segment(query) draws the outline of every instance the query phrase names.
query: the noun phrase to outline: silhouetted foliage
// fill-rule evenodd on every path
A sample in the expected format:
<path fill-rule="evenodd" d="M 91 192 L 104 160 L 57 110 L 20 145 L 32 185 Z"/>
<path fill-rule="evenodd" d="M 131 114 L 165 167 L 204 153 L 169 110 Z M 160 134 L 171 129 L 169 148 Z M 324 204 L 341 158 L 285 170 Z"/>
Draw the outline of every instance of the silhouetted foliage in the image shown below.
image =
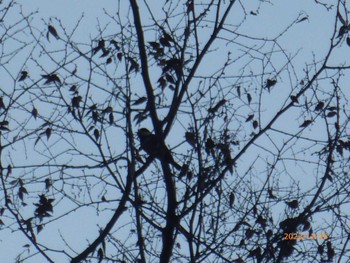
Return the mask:
<path fill-rule="evenodd" d="M 97 30 L 86 31 L 82 26 L 85 16 L 73 24 L 54 17 L 43 19 L 40 12 L 24 13 L 20 1 L 0 1 L 1 32 L 0 157 L 1 184 L 0 205 L 0 239 L 17 248 L 17 262 L 213 262 L 320 262 L 336 260 L 343 263 L 350 260 L 348 211 L 350 198 L 349 162 L 350 158 L 349 95 L 349 11 L 345 1 L 314 1 L 313 7 L 319 14 L 307 13 L 301 5 L 289 21 L 278 1 L 211 1 L 179 0 L 151 1 L 116 1 L 117 11 L 104 10 L 104 22 L 98 21 Z M 324 43 L 305 34 L 304 30 L 321 31 Z M 330 27 L 320 28 L 321 16 L 328 18 Z M 299 49 L 303 42 L 315 44 L 311 49 Z M 6 242 L 12 236 L 19 242 Z M 272 27 L 272 16 L 278 23 Z M 289 3 L 294 9 L 298 3 Z"/>

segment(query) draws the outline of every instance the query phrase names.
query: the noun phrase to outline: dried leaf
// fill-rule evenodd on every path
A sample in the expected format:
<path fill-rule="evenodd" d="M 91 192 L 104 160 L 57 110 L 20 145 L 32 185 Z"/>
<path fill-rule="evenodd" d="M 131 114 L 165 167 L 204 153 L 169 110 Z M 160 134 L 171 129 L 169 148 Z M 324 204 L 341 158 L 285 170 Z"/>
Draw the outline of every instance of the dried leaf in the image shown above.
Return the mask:
<path fill-rule="evenodd" d="M 98 139 L 100 134 L 98 129 L 95 129 L 94 131 L 94 135 L 96 142 Z"/>
<path fill-rule="evenodd" d="M 112 124 L 114 123 L 114 115 L 112 111 L 110 114 L 109 112 L 109 123 Z"/>
<path fill-rule="evenodd" d="M 38 111 L 33 105 L 32 113 L 31 111 L 31 113 L 35 120 L 36 118 L 37 120 Z"/>
<path fill-rule="evenodd" d="M 38 224 L 40 225 L 37 225 L 37 234 L 39 234 L 42 230 L 43 229 L 43 225 L 42 224 Z"/>
<path fill-rule="evenodd" d="M 298 23 L 308 20 L 308 16 L 306 16 L 302 18 L 297 21 L 296 23 Z"/>
<path fill-rule="evenodd" d="M 232 208 L 235 200 L 235 197 L 234 192 L 231 192 L 229 198 L 229 202 L 230 208 Z"/>
<path fill-rule="evenodd" d="M 45 132 L 46 138 L 47 136 L 47 141 L 50 137 L 52 132 L 52 129 L 51 128 L 47 128 Z"/>
<path fill-rule="evenodd" d="M 304 128 L 308 126 L 312 123 L 312 120 L 306 120 L 303 122 L 304 123 L 299 126 L 300 128 Z"/>
<path fill-rule="evenodd" d="M 122 52 L 118 52 L 117 55 L 118 60 L 121 61 L 123 56 Z"/>
<path fill-rule="evenodd" d="M 250 121 L 254 118 L 254 114 L 252 114 L 248 115 L 248 116 L 245 121 L 245 122 L 249 122 Z"/>
<path fill-rule="evenodd" d="M 143 103 L 147 101 L 147 97 L 143 97 L 145 96 L 139 98 L 135 101 L 134 101 L 133 105 L 138 105 Z"/>
<path fill-rule="evenodd" d="M 329 111 L 331 112 L 328 112 L 326 116 L 329 118 L 333 117 L 337 115 L 337 112 L 333 111 Z"/>
<path fill-rule="evenodd" d="M 211 113 L 214 113 L 218 111 L 218 109 L 226 103 L 226 101 L 227 100 L 224 99 L 220 100 L 212 109 L 211 107 L 208 111 Z"/>
<path fill-rule="evenodd" d="M 0 109 L 5 109 L 6 108 L 4 102 L 3 101 L 3 97 L 0 97 Z"/>
<path fill-rule="evenodd" d="M 18 81 L 20 82 L 25 80 L 28 76 L 28 72 L 26 71 L 22 71 Z"/>
<path fill-rule="evenodd" d="M 250 104 L 252 100 L 252 98 L 249 92 L 248 94 L 247 92 L 247 96 L 248 104 Z"/>
<path fill-rule="evenodd" d="M 346 24 L 346 22 L 340 13 L 338 9 L 337 14 L 337 16 L 340 22 L 345 26 Z"/>
<path fill-rule="evenodd" d="M 314 111 L 321 111 L 322 110 L 324 106 L 324 102 L 321 101 L 319 102 L 318 103 L 315 107 Z"/>
<path fill-rule="evenodd" d="M 47 38 L 49 41 L 49 34 L 53 35 L 56 39 L 60 39 L 59 38 L 58 34 L 56 30 L 52 25 L 48 25 L 48 29 Z"/>

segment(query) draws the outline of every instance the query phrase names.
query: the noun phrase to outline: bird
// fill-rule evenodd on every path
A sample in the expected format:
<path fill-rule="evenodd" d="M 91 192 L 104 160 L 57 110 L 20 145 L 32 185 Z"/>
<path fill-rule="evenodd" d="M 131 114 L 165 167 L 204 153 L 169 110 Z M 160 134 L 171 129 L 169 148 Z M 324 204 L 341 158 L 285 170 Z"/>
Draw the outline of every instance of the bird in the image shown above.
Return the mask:
<path fill-rule="evenodd" d="M 171 152 L 161 140 L 155 135 L 151 133 L 148 129 L 144 128 L 140 128 L 137 133 L 140 141 L 141 149 L 143 150 L 150 155 L 150 156 L 166 162 L 174 166 L 176 169 L 181 170 L 181 166 L 175 162 L 171 153 Z"/>

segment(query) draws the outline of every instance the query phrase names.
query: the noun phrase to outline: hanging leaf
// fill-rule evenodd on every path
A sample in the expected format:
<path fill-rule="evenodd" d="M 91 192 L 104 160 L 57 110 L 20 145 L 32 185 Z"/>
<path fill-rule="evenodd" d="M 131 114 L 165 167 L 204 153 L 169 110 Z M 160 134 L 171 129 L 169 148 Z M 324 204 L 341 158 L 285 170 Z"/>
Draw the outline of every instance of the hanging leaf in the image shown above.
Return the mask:
<path fill-rule="evenodd" d="M 340 13 L 338 9 L 337 14 L 337 16 L 340 22 L 345 26 L 346 24 L 346 22 Z"/>
<path fill-rule="evenodd" d="M 248 115 L 248 116 L 245 121 L 245 122 L 249 122 L 250 121 L 254 118 L 254 114 L 252 114 Z"/>
<path fill-rule="evenodd" d="M 273 193 L 272 189 L 268 189 L 268 194 L 270 199 L 276 199 L 277 198 Z"/>
<path fill-rule="evenodd" d="M 145 112 L 140 112 L 136 114 L 134 118 L 134 122 L 135 120 L 137 124 L 141 124 L 140 123 L 148 118 L 148 114 Z"/>
<path fill-rule="evenodd" d="M 232 208 L 235 200 L 235 197 L 234 192 L 231 192 L 229 198 L 229 204 L 230 208 Z"/>
<path fill-rule="evenodd" d="M 239 84 L 236 88 L 237 90 L 237 94 L 240 99 L 241 97 L 241 87 Z"/>
<path fill-rule="evenodd" d="M 77 92 L 77 86 L 76 85 L 72 85 L 69 90 L 69 91 L 74 93 Z"/>
<path fill-rule="evenodd" d="M 40 225 L 37 225 L 37 234 L 39 234 L 42 230 L 43 229 L 43 225 L 42 224 L 38 224 Z"/>
<path fill-rule="evenodd" d="M 306 110 L 309 111 L 309 107 L 308 103 L 307 98 L 305 98 L 305 102 L 304 102 Z"/>
<path fill-rule="evenodd" d="M 110 40 L 110 44 L 112 44 L 116 50 L 119 50 L 120 48 L 117 41 L 115 40 Z"/>
<path fill-rule="evenodd" d="M 48 190 L 49 190 L 52 185 L 51 179 L 47 178 L 45 180 L 45 189 Z"/>
<path fill-rule="evenodd" d="M 0 97 L 0 109 L 5 109 L 5 105 L 3 101 L 3 97 Z"/>
<path fill-rule="evenodd" d="M 158 80 L 159 88 L 160 86 L 162 90 L 164 90 L 167 84 L 166 79 L 165 81 L 164 77 L 160 77 Z"/>
<path fill-rule="evenodd" d="M 109 55 L 110 51 L 111 50 L 103 48 L 102 50 L 102 54 L 101 54 L 100 58 L 107 57 Z"/>
<path fill-rule="evenodd" d="M 296 23 L 298 23 L 308 20 L 308 16 L 306 16 L 302 18 L 297 21 Z"/>
<path fill-rule="evenodd" d="M 35 120 L 36 118 L 37 120 L 38 111 L 33 105 L 32 113 L 31 111 L 31 113 Z"/>
<path fill-rule="evenodd" d="M 11 176 L 12 171 L 12 167 L 10 164 L 7 166 L 7 169 L 6 180 L 10 174 Z"/>
<path fill-rule="evenodd" d="M 277 82 L 277 80 L 273 79 L 267 79 L 265 87 L 267 88 L 270 93 L 270 91 L 271 87 L 275 86 Z"/>
<path fill-rule="evenodd" d="M 253 122 L 253 127 L 255 130 L 258 126 L 258 122 L 259 121 L 255 120 Z"/>
<path fill-rule="evenodd" d="M 105 47 L 105 41 L 104 39 L 100 39 L 96 47 L 92 49 L 92 51 L 93 55 L 94 55 L 101 50 L 103 50 Z"/>
<path fill-rule="evenodd" d="M 98 260 L 99 263 L 102 262 L 104 255 L 103 257 L 103 252 L 102 248 L 99 248 L 98 252 L 98 256 L 99 262 Z"/>
<path fill-rule="evenodd" d="M 323 245 L 319 245 L 318 248 L 318 253 L 321 255 L 323 255 L 324 251 L 324 246 Z"/>
<path fill-rule="evenodd" d="M 39 135 L 34 144 L 35 147 L 36 145 L 40 139 L 42 137 L 40 136 Z"/>
<path fill-rule="evenodd" d="M 72 100 L 72 104 L 73 108 L 78 108 L 81 101 L 82 101 L 82 97 L 80 96 L 75 96 L 77 97 L 73 97 Z"/>
<path fill-rule="evenodd" d="M 139 65 L 136 61 L 136 60 L 130 57 L 129 56 L 128 60 L 130 63 L 129 72 L 133 72 L 132 71 L 138 72 L 139 68 Z"/>
<path fill-rule="evenodd" d="M 326 116 L 329 118 L 333 117 L 337 115 L 337 112 L 333 111 L 329 112 L 328 112 Z"/>
<path fill-rule="evenodd" d="M 314 111 L 321 111 L 322 110 L 324 106 L 324 102 L 321 101 L 319 102 L 318 103 L 315 107 Z"/>
<path fill-rule="evenodd" d="M 114 115 L 112 111 L 110 114 L 109 112 L 109 123 L 112 124 L 114 123 Z"/>
<path fill-rule="evenodd" d="M 23 201 L 24 195 L 24 194 L 28 194 L 28 193 L 25 187 L 23 186 L 21 186 L 18 191 L 18 196 L 21 200 L 22 201 Z"/>
<path fill-rule="evenodd" d="M 307 221 L 303 222 L 303 231 L 306 231 L 310 229 L 311 225 L 311 223 L 310 222 L 306 220 Z"/>
<path fill-rule="evenodd" d="M 209 111 L 208 109 L 209 113 L 214 113 L 218 111 L 218 109 L 226 103 L 226 101 L 227 100 L 223 99 L 219 101 L 214 107 L 209 109 Z"/>
<path fill-rule="evenodd" d="M 96 124 L 97 120 L 98 122 L 99 116 L 99 115 L 97 111 L 93 111 L 92 114 L 92 118 L 95 124 Z"/>
<path fill-rule="evenodd" d="M 7 121 L 1 121 L 0 124 L 0 130 L 6 131 L 10 131 L 11 130 L 7 127 L 6 126 L 10 123 Z"/>
<path fill-rule="evenodd" d="M 59 36 L 56 30 L 52 25 L 48 25 L 48 29 L 47 36 L 48 42 L 49 40 L 49 34 L 53 35 L 56 39 L 59 39 Z"/>
<path fill-rule="evenodd" d="M 347 45 L 350 46 L 350 37 L 347 37 L 346 40 Z"/>
<path fill-rule="evenodd" d="M 120 52 L 118 52 L 117 55 L 118 60 L 121 61 L 122 60 L 123 54 Z"/>
<path fill-rule="evenodd" d="M 133 105 L 138 105 L 143 103 L 147 101 L 147 97 L 141 97 L 139 98 L 135 101 L 134 101 Z"/>
<path fill-rule="evenodd" d="M 61 81 L 57 74 L 48 74 L 44 75 L 40 75 L 45 79 L 46 79 L 45 83 L 43 84 L 47 84 L 45 85 L 52 83 L 54 83 L 60 85 L 61 83 Z"/>
<path fill-rule="evenodd" d="M 249 106 L 251 102 L 252 101 L 252 97 L 251 97 L 250 93 L 247 93 L 247 98 Z"/>
<path fill-rule="evenodd" d="M 109 57 L 106 61 L 106 63 L 107 65 L 111 63 L 112 61 L 112 57 Z"/>
<path fill-rule="evenodd" d="M 215 146 L 215 142 L 210 138 L 208 138 L 205 143 L 205 149 L 207 153 L 207 154 L 212 153 L 213 149 Z"/>
<path fill-rule="evenodd" d="M 52 132 L 52 129 L 51 128 L 47 128 L 45 132 L 46 138 L 47 136 L 47 141 L 50 137 Z"/>
<path fill-rule="evenodd" d="M 18 81 L 20 82 L 25 80 L 28 76 L 28 72 L 27 71 L 23 71 L 19 74 L 21 74 Z"/>
<path fill-rule="evenodd" d="M 299 126 L 300 128 L 304 128 L 308 126 L 312 123 L 312 120 L 306 120 L 303 122 L 304 123 Z"/>
<path fill-rule="evenodd" d="M 327 253 L 328 261 L 333 262 L 333 259 L 335 255 L 335 252 L 332 246 L 332 245 L 331 241 L 327 241 Z"/>
<path fill-rule="evenodd" d="M 344 25 L 340 27 L 339 32 L 337 38 L 339 38 L 343 37 L 343 35 L 347 33 L 349 29 L 347 25 Z"/>
<path fill-rule="evenodd" d="M 94 131 L 94 136 L 96 141 L 97 141 L 100 135 L 99 131 L 100 130 L 96 129 Z"/>
<path fill-rule="evenodd" d="M 44 217 L 49 217 L 53 216 L 49 213 L 53 212 L 53 208 L 52 203 L 54 200 L 55 199 L 49 199 L 43 194 L 41 195 L 39 195 L 39 203 L 35 203 L 33 204 L 37 207 L 35 210 L 35 216 L 39 218 L 39 219 L 41 222 Z"/>
<path fill-rule="evenodd" d="M 175 84 L 176 83 L 173 77 L 168 73 L 166 73 L 165 76 L 167 81 L 173 84 Z"/>
<path fill-rule="evenodd" d="M 329 111 L 333 111 L 337 110 L 337 107 L 333 106 L 329 107 L 327 107 L 328 112 Z"/>

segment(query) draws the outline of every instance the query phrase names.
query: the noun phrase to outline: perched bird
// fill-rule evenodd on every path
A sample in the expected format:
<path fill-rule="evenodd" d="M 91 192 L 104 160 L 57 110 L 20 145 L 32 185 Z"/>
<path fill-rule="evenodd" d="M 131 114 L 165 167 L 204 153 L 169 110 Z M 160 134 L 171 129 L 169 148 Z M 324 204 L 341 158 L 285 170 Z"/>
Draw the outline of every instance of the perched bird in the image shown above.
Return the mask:
<path fill-rule="evenodd" d="M 150 156 L 166 162 L 173 165 L 176 169 L 180 170 L 181 166 L 175 162 L 170 151 L 161 140 L 158 139 L 156 135 L 152 134 L 149 130 L 145 128 L 140 128 L 137 133 L 140 140 L 141 148 L 143 150 L 150 155 Z"/>

